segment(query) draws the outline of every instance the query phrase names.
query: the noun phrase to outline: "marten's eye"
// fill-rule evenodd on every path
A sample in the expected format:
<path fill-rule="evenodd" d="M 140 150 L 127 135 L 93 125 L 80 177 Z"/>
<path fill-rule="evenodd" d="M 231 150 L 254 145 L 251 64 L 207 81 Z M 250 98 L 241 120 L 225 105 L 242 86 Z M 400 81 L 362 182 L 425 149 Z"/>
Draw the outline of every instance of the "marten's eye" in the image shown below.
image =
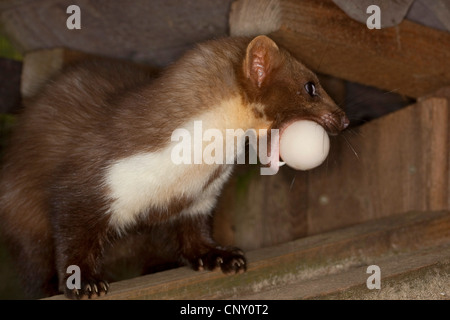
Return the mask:
<path fill-rule="evenodd" d="M 307 82 L 304 87 L 307 93 L 312 97 L 317 96 L 315 84 L 312 82 Z"/>

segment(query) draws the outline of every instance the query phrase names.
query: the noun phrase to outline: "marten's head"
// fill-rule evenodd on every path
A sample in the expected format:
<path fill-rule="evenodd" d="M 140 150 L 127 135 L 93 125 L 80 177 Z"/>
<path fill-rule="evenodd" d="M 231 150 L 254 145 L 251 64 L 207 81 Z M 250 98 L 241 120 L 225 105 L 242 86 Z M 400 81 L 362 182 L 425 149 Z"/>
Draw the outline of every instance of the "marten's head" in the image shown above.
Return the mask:
<path fill-rule="evenodd" d="M 278 47 L 275 42 L 266 36 L 258 36 L 248 44 L 242 68 L 241 83 L 243 87 L 248 101 L 254 105 L 260 105 L 264 107 L 256 111 L 257 115 L 264 118 L 272 123 L 271 128 L 282 130 L 290 123 L 297 120 L 311 120 L 317 122 L 331 135 L 337 134 L 349 125 L 349 121 L 342 109 L 337 106 L 321 86 L 316 75 L 282 48 Z"/>

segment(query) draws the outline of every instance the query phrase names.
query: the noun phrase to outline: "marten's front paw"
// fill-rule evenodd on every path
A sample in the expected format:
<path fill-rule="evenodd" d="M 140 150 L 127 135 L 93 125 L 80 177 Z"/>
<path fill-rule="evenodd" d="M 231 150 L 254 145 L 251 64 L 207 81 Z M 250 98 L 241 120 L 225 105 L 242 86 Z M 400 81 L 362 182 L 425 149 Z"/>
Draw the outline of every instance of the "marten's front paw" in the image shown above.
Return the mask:
<path fill-rule="evenodd" d="M 80 300 L 85 299 L 89 299 L 105 295 L 109 289 L 109 285 L 107 281 L 101 280 L 96 280 L 92 279 L 87 281 L 81 281 L 80 289 L 75 288 L 71 289 L 65 288 L 65 295 L 70 299 Z"/>
<path fill-rule="evenodd" d="M 237 248 L 229 248 L 217 247 L 212 249 L 205 254 L 195 259 L 191 260 L 192 267 L 196 270 L 214 270 L 220 268 L 224 273 L 229 274 L 233 274 L 242 273 L 246 271 L 247 265 L 246 259 L 244 255 L 243 251 Z"/>

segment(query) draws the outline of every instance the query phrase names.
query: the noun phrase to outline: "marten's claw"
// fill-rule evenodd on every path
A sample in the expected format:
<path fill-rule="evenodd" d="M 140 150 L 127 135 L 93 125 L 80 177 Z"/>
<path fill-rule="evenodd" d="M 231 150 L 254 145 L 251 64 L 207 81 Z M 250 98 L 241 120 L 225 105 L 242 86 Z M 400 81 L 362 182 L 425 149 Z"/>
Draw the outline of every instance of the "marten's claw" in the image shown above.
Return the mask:
<path fill-rule="evenodd" d="M 195 261 L 192 265 L 195 270 L 201 270 L 205 269 L 210 270 L 214 270 L 220 268 L 224 274 L 235 274 L 245 272 L 247 267 L 246 259 L 241 249 L 235 248 L 227 248 L 217 247 L 210 250 L 210 251 L 203 255 Z"/>
<path fill-rule="evenodd" d="M 75 288 L 71 289 L 66 288 L 65 293 L 66 297 L 70 299 L 79 300 L 90 299 L 101 296 L 105 295 L 109 289 L 109 285 L 106 281 L 100 280 L 90 280 L 88 281 L 82 281 L 80 289 Z"/>

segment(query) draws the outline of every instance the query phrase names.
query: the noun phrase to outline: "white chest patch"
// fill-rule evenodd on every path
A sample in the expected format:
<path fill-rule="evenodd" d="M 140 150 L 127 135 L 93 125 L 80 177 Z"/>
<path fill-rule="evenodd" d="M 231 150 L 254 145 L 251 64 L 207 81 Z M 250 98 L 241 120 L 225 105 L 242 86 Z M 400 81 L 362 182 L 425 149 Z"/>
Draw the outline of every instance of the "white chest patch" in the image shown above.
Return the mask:
<path fill-rule="evenodd" d="M 218 167 L 211 165 L 177 165 L 172 162 L 170 147 L 159 152 L 153 153 L 142 153 L 117 161 L 107 169 L 106 184 L 110 191 L 109 198 L 113 201 L 109 211 L 111 225 L 120 228 L 134 223 L 139 214 L 144 214 L 151 209 L 156 212 L 162 212 L 173 200 L 183 198 L 194 199 L 196 200 L 180 214 L 207 214 L 214 206 L 221 187 L 228 177 L 232 166 L 214 182 L 205 189 L 205 185 L 212 173 Z"/>

